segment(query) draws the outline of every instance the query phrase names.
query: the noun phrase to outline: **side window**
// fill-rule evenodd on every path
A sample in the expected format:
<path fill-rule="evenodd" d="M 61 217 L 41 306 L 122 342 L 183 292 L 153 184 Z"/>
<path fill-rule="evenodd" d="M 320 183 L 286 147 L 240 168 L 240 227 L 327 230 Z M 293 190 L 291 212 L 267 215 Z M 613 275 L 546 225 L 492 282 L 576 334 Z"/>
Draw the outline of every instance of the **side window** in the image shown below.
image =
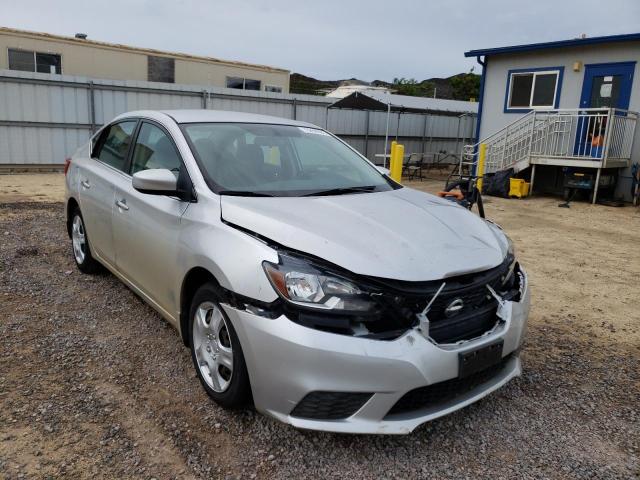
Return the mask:
<path fill-rule="evenodd" d="M 179 155 L 170 139 L 164 131 L 152 124 L 143 122 L 138 135 L 133 154 L 132 166 L 131 173 L 133 174 L 139 171 L 149 169 L 168 169 L 177 174 L 180 170 L 181 166 L 181 160 Z"/>
<path fill-rule="evenodd" d="M 119 170 L 124 171 L 126 166 L 127 154 L 137 122 L 135 121 L 123 121 L 107 127 L 99 139 L 93 156 L 103 162 Z"/>

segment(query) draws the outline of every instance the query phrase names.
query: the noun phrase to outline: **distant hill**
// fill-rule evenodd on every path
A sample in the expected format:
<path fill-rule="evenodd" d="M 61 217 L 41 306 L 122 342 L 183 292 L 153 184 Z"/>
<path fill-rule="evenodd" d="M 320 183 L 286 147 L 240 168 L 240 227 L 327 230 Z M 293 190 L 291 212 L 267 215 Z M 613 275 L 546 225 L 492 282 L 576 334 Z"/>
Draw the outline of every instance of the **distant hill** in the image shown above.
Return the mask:
<path fill-rule="evenodd" d="M 392 83 L 380 80 L 368 82 L 353 78 L 341 80 L 320 80 L 297 73 L 292 73 L 290 77 L 290 92 L 315 95 L 324 95 L 330 91 L 342 85 L 368 85 L 388 88 L 399 94 L 415 96 L 433 97 L 435 92 L 436 98 L 467 101 L 471 99 L 478 100 L 480 79 L 479 75 L 472 73 L 462 73 L 446 78 L 430 78 L 419 82 L 412 79 L 397 79 Z"/>
<path fill-rule="evenodd" d="M 341 80 L 327 80 L 329 81 L 320 80 L 297 73 L 292 73 L 290 76 L 290 93 L 294 93 L 316 95 L 324 95 L 339 86 L 351 81 L 360 82 L 356 84 L 368 84 L 357 79 Z"/>

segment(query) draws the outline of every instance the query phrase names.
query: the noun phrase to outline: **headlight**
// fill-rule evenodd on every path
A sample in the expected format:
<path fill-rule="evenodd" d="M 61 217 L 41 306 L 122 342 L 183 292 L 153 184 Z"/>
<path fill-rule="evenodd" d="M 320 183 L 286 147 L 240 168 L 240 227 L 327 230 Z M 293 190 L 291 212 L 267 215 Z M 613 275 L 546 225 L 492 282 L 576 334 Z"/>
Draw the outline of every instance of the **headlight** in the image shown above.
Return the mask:
<path fill-rule="evenodd" d="M 508 256 L 510 256 L 514 258 L 515 260 L 515 248 L 512 240 L 505 234 L 505 237 L 507 241 L 508 245 L 507 257 Z"/>
<path fill-rule="evenodd" d="M 316 266 L 305 260 L 294 256 L 280 254 L 280 263 L 263 262 L 263 267 L 273 287 L 280 296 L 288 302 L 302 306 L 319 309 L 358 312 L 366 312 L 375 307 L 368 294 L 364 292 L 351 281 L 326 271 L 322 267 Z"/>
<path fill-rule="evenodd" d="M 501 226 L 490 220 L 486 219 L 484 220 L 493 232 L 499 242 L 505 246 L 505 242 L 507 249 L 507 253 L 505 258 L 510 257 L 515 258 L 515 251 L 514 246 L 512 240 L 508 237 L 504 231 Z"/>
<path fill-rule="evenodd" d="M 511 285 L 512 283 L 511 281 L 513 277 L 516 265 L 515 252 L 514 245 L 511 239 L 505 234 L 504 235 L 508 245 L 508 249 L 506 259 L 509 263 L 508 269 L 503 279 L 502 285 L 503 287 Z"/>
<path fill-rule="evenodd" d="M 517 263 L 515 257 L 515 250 L 513 242 L 510 238 L 499 225 L 489 220 L 485 220 L 493 232 L 499 242 L 502 244 L 503 248 L 506 247 L 506 254 L 503 261 L 508 262 L 508 268 L 502 278 L 501 288 L 510 288 L 513 283 L 515 267 Z"/>

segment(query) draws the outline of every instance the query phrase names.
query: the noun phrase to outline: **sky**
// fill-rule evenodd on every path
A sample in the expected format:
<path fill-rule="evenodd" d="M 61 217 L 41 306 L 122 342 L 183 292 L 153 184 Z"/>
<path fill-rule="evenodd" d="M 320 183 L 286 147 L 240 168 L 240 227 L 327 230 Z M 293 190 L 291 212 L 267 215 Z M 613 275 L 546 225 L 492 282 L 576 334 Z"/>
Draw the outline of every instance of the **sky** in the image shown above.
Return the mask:
<path fill-rule="evenodd" d="M 396 2 L 371 0 L 224 0 L 106 0 L 0 0 L 0 26 L 73 36 L 76 32 L 87 33 L 90 39 L 281 67 L 320 79 L 331 80 L 353 77 L 369 81 L 377 79 L 389 81 L 396 77 L 421 79 L 448 76 L 471 69 L 476 59 L 465 59 L 464 52 L 473 49 L 576 38 L 582 34 L 593 36 L 640 32 L 640 0 L 401 0 Z"/>

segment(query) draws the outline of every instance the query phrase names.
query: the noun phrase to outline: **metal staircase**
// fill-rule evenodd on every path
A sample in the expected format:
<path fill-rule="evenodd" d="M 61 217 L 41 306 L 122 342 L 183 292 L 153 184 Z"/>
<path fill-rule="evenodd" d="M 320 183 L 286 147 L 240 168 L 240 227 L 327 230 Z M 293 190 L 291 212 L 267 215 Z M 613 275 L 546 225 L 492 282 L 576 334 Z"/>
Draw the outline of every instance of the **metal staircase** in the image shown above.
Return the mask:
<path fill-rule="evenodd" d="M 472 168 L 476 165 L 479 146 L 482 142 L 486 147 L 486 154 L 484 168 L 484 173 L 489 173 L 513 167 L 519 171 L 529 166 L 529 148 L 531 144 L 532 130 L 535 125 L 534 110 L 519 118 L 515 121 L 475 144 L 464 146 L 460 164 L 460 173 L 465 167 Z"/>
<path fill-rule="evenodd" d="M 639 113 L 618 109 L 600 108 L 598 109 L 563 109 L 543 111 L 533 110 L 517 119 L 513 122 L 475 144 L 465 146 L 460 156 L 459 173 L 475 171 L 478 160 L 478 151 L 481 143 L 485 145 L 484 174 L 513 168 L 516 173 L 536 164 L 544 164 L 562 166 L 578 166 L 590 168 L 616 168 L 628 166 L 630 162 L 632 144 Z"/>

